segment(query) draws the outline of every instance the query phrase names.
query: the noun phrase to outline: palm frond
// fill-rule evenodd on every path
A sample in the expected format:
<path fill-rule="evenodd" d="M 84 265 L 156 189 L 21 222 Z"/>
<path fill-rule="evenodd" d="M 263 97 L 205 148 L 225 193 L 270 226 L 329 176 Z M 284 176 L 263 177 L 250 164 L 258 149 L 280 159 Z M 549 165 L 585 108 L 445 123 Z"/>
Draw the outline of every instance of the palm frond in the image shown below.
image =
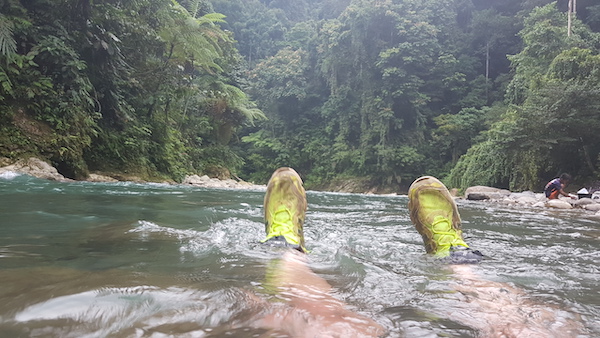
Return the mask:
<path fill-rule="evenodd" d="M 16 52 L 17 48 L 16 47 L 16 42 L 13 35 L 13 30 L 14 26 L 13 22 L 9 20 L 9 18 L 2 14 L 0 14 L 0 54 L 8 58 L 12 57 Z"/>
<path fill-rule="evenodd" d="M 249 100 L 246 94 L 239 88 L 235 86 L 219 82 L 218 84 L 219 90 L 225 98 L 228 105 L 232 110 L 238 113 L 251 124 L 256 120 L 262 120 L 267 118 L 262 111 L 256 107 L 255 103 Z"/>
<path fill-rule="evenodd" d="M 195 65 L 202 68 L 214 70 L 218 72 L 223 71 L 216 61 L 223 55 L 222 42 L 226 41 L 230 41 L 230 37 L 224 32 L 220 28 L 216 23 L 223 22 L 224 15 L 217 13 L 210 13 L 196 19 L 191 12 L 176 1 L 172 0 L 171 5 L 168 10 L 161 15 L 164 26 L 160 33 L 161 38 L 173 46 L 173 57 L 188 60 L 193 60 Z"/>

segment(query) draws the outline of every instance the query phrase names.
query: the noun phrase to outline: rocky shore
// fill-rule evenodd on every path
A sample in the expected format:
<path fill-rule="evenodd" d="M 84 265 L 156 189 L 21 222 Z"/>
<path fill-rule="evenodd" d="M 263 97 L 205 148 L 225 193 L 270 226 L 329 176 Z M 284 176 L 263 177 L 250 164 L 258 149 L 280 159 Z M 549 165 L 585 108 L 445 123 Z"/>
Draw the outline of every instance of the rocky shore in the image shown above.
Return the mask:
<path fill-rule="evenodd" d="M 522 208 L 541 209 L 545 208 L 562 209 L 584 209 L 600 218 L 600 199 L 585 198 L 573 199 L 564 197 L 554 200 L 548 200 L 543 193 L 535 193 L 531 191 L 517 192 L 485 186 L 474 186 L 466 189 L 464 196 L 455 197 L 473 201 L 478 201 Z M 74 181 L 64 177 L 53 166 L 42 160 L 33 157 L 28 159 L 23 159 L 13 162 L 6 158 L 0 158 L 0 175 L 11 172 L 33 176 L 39 178 L 65 182 Z M 208 188 L 243 189 L 262 190 L 266 189 L 266 185 L 257 185 L 240 180 L 212 178 L 205 175 L 187 175 L 181 183 L 171 182 L 159 182 L 169 184 L 177 184 Z M 139 183 L 148 183 L 135 176 L 113 175 L 109 176 L 98 173 L 91 173 L 86 180 L 90 182 L 110 182 L 127 181 Z"/>
<path fill-rule="evenodd" d="M 56 168 L 44 161 L 37 158 L 32 157 L 28 159 L 21 159 L 14 162 L 7 158 L 0 158 L 0 175 L 6 173 L 11 172 L 28 175 L 39 178 L 53 180 L 63 182 L 74 181 L 65 177 L 58 172 Z M 206 176 L 187 175 L 181 183 L 169 182 L 161 182 L 159 183 L 188 185 L 196 187 L 217 188 L 248 189 L 261 190 L 267 188 L 263 185 L 257 185 L 240 180 L 227 179 L 223 180 Z M 127 181 L 139 183 L 148 183 L 135 176 L 130 176 L 118 175 L 110 176 L 97 173 L 91 173 L 85 181 L 94 182 L 110 182 Z"/>
<path fill-rule="evenodd" d="M 541 209 L 545 208 L 558 209 L 581 209 L 586 210 L 595 215 L 600 217 L 600 199 L 584 198 L 575 199 L 562 196 L 558 199 L 548 200 L 543 193 L 535 193 L 531 191 L 517 192 L 512 192 L 508 190 L 484 186 L 475 186 L 466 189 L 464 197 L 459 197 L 467 200 L 488 202 L 489 203 L 499 204 L 521 208 L 526 208 Z"/>

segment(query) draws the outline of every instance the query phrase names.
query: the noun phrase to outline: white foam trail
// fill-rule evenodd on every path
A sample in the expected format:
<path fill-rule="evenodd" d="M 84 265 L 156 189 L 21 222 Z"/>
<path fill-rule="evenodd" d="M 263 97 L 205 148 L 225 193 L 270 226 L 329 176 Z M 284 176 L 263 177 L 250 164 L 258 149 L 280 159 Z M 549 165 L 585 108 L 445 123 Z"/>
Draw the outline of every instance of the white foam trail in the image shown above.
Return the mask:
<path fill-rule="evenodd" d="M 193 230 L 187 230 L 177 229 L 169 227 L 161 226 L 149 221 L 140 220 L 137 227 L 128 231 L 127 233 L 139 233 L 143 239 L 147 239 L 150 234 L 155 233 L 165 234 L 171 236 L 175 237 L 180 240 L 183 240 L 198 237 L 201 233 L 197 231 Z"/>

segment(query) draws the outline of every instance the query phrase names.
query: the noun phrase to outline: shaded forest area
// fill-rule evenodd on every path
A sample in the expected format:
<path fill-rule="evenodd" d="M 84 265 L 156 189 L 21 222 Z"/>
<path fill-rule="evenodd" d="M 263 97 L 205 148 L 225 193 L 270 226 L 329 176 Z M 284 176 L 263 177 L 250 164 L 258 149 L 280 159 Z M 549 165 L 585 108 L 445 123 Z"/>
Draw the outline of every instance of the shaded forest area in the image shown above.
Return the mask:
<path fill-rule="evenodd" d="M 13 158 L 33 154 L 50 159 L 66 177 L 83 178 L 89 171 L 128 172 L 177 180 L 189 173 L 204 173 L 214 176 L 234 175 L 262 184 L 278 166 L 292 166 L 302 174 L 309 187 L 328 189 L 345 180 L 360 180 L 367 186 L 396 191 L 424 173 L 441 177 L 453 188 L 481 184 L 507 188 L 539 190 L 543 184 L 563 171 L 573 174 L 578 182 L 595 181 L 599 175 L 600 155 L 600 5 L 591 0 L 580 0 L 569 21 L 569 0 L 245 0 L 137 0 L 133 1 L 47 0 L 22 1 L 4 0 L 0 8 L 0 155 Z"/>

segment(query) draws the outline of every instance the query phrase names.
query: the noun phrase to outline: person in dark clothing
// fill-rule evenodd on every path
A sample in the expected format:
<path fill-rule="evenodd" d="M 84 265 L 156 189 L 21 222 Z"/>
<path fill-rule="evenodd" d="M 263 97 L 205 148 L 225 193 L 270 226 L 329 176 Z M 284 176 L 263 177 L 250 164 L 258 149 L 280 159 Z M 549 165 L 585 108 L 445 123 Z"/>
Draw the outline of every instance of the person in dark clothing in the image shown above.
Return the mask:
<path fill-rule="evenodd" d="M 568 184 L 572 178 L 569 174 L 563 173 L 559 177 L 552 180 L 546 184 L 544 191 L 547 198 L 552 199 L 558 199 L 560 195 L 568 197 L 575 198 L 574 197 L 565 192 L 564 189 Z"/>

